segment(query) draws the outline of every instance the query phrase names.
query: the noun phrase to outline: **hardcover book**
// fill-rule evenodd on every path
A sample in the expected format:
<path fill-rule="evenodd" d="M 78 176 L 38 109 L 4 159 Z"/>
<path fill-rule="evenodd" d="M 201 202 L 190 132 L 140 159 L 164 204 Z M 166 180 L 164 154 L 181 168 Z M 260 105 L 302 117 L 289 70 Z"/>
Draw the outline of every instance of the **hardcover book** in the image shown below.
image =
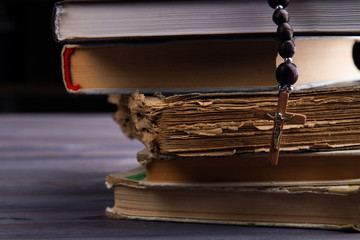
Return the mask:
<path fill-rule="evenodd" d="M 147 181 L 144 169 L 140 168 L 126 173 L 111 174 L 107 176 L 106 185 L 110 188 L 114 188 L 115 201 L 114 206 L 106 208 L 106 215 L 112 218 L 123 219 L 163 220 L 170 221 L 212 223 L 249 225 L 254 226 L 276 226 L 299 227 L 346 230 L 359 231 L 360 218 L 359 205 L 360 201 L 359 184 L 343 185 L 321 185 L 299 186 L 295 184 L 286 186 L 247 186 L 205 183 L 195 185 L 179 183 L 170 186 Z"/>
<path fill-rule="evenodd" d="M 64 84 L 69 92 L 74 93 L 97 94 L 122 93 L 131 93 L 139 89 L 142 93 L 165 92 L 188 92 L 251 91 L 274 90 L 275 69 L 283 60 L 277 53 L 277 42 L 271 39 L 243 39 L 244 40 L 198 41 L 171 42 L 159 44 L 154 43 L 122 45 L 117 44 L 99 45 L 65 45 L 62 54 Z M 320 38 L 300 38 L 296 40 L 297 52 L 294 59 L 301 73 L 296 85 L 296 89 L 307 88 L 334 83 L 347 82 L 360 79 L 360 72 L 354 61 L 360 59 L 358 51 L 353 54 L 357 38 L 341 37 L 334 38 L 322 37 Z M 321 56 L 321 64 L 319 64 L 319 56 Z"/>
<path fill-rule="evenodd" d="M 244 185 L 249 186 L 269 186 L 273 184 L 286 186 L 290 184 L 304 185 L 341 184 L 345 185 L 360 181 L 360 150 L 329 151 L 321 152 L 293 153 L 284 153 L 279 156 L 279 164 L 275 167 L 271 165 L 267 162 L 267 154 L 247 154 L 231 156 L 191 157 L 182 157 L 156 154 L 146 149 L 138 152 L 137 157 L 138 161 L 146 170 L 146 180 L 153 182 L 157 182 L 158 184 L 189 183 L 193 185 L 205 183 L 221 184 L 225 182 L 240 186 Z"/>
<path fill-rule="evenodd" d="M 176 1 L 66 1 L 58 2 L 54 8 L 54 18 L 53 22 L 55 39 L 58 41 L 73 42 L 106 41 L 116 40 L 129 41 L 151 38 L 155 39 L 182 38 L 220 37 L 237 35 L 244 36 L 255 36 L 274 35 L 274 25 L 270 18 L 273 12 L 265 1 L 251 0 L 224 0 L 220 1 L 184 0 Z M 359 35 L 360 23 L 360 0 L 346 0 L 341 1 L 321 0 L 302 0 L 300 1 L 292 1 L 288 8 L 291 13 L 291 22 L 296 28 L 297 35 Z"/>
<path fill-rule="evenodd" d="M 127 96 L 112 95 L 109 100 L 119 106 L 114 118 L 129 137 L 136 138 L 143 142 L 146 147 L 153 152 L 163 155 L 186 157 L 215 156 L 230 156 L 242 154 L 257 154 L 269 151 L 273 127 L 273 121 L 258 118 L 254 115 L 256 108 L 269 109 L 274 109 L 277 99 L 277 92 L 239 92 L 235 93 L 202 93 L 150 96 L 137 93 Z M 299 124 L 284 124 L 281 152 L 326 151 L 360 149 L 360 112 L 358 111 L 360 102 L 359 86 L 296 91 L 292 93 L 291 100 L 288 107 L 289 111 L 307 115 L 307 121 L 305 125 Z"/>

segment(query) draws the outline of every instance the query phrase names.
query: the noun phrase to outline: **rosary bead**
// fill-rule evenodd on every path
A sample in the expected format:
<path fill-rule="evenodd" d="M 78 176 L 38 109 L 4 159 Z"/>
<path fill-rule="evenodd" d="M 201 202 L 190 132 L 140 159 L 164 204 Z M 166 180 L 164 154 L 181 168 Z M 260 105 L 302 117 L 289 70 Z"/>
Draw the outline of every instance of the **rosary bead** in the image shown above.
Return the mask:
<path fill-rule="evenodd" d="M 279 8 L 275 10 L 273 14 L 273 18 L 272 16 L 274 22 L 278 25 L 280 25 L 280 24 L 289 22 L 289 16 L 288 12 L 285 9 Z"/>
<path fill-rule="evenodd" d="M 276 72 L 276 78 L 278 82 L 281 86 L 289 86 L 294 85 L 298 78 L 298 71 L 296 65 L 292 63 L 287 63 L 283 62 L 285 63 L 280 64 L 277 69 Z"/>
<path fill-rule="evenodd" d="M 269 3 L 270 7 L 274 9 L 279 5 L 283 6 L 283 8 L 285 8 L 289 5 L 290 1 L 291 0 L 268 0 L 268 5 Z"/>
<path fill-rule="evenodd" d="M 295 53 L 296 48 L 295 43 L 291 40 L 288 40 L 280 42 L 278 49 L 279 55 L 284 59 L 293 57 L 293 56 Z"/>
<path fill-rule="evenodd" d="M 279 25 L 277 29 L 277 33 L 280 39 L 283 40 L 291 40 L 291 39 L 293 36 L 293 30 L 292 26 L 288 23 L 283 23 Z"/>

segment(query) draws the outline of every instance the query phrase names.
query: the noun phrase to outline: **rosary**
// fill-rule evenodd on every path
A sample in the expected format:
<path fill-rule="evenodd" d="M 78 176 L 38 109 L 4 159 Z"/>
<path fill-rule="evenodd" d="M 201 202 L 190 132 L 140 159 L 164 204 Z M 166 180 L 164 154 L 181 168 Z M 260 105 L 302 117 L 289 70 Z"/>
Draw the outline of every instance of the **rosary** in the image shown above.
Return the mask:
<path fill-rule="evenodd" d="M 283 126 L 285 122 L 293 124 L 304 124 L 306 120 L 306 116 L 304 115 L 286 112 L 288 103 L 289 96 L 293 89 L 292 85 L 298 80 L 298 71 L 296 65 L 292 63 L 292 58 L 295 53 L 295 44 L 292 40 L 293 34 L 293 29 L 289 23 L 289 14 L 285 9 L 291 0 L 268 0 L 268 4 L 275 10 L 273 14 L 273 21 L 278 25 L 277 34 L 280 41 L 278 49 L 279 54 L 285 61 L 279 65 L 276 71 L 276 79 L 279 84 L 279 93 L 277 109 L 275 111 L 271 110 L 257 109 L 254 116 L 264 119 L 274 121 L 273 134 L 269 154 L 269 158 L 268 160 L 270 164 L 276 166 L 278 163 L 279 152 L 283 130 Z"/>

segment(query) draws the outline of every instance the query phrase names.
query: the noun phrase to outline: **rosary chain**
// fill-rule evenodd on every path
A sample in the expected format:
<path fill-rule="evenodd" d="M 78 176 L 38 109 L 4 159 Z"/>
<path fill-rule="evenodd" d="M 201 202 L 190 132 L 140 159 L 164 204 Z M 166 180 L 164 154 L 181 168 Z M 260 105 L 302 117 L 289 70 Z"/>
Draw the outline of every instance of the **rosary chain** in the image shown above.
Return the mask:
<path fill-rule="evenodd" d="M 294 41 L 292 40 L 293 36 L 293 29 L 289 22 L 290 18 L 288 13 L 285 8 L 289 5 L 290 0 L 268 0 L 268 4 L 275 10 L 272 17 L 274 23 L 278 25 L 277 30 L 277 34 L 280 41 L 278 48 L 278 52 L 281 57 L 284 58 L 284 62 L 279 65 L 276 71 L 276 79 L 279 84 L 279 90 L 284 91 L 291 92 L 293 89 L 292 85 L 297 81 L 298 77 L 298 70 L 296 65 L 292 62 L 292 58 L 295 54 L 296 48 Z"/>

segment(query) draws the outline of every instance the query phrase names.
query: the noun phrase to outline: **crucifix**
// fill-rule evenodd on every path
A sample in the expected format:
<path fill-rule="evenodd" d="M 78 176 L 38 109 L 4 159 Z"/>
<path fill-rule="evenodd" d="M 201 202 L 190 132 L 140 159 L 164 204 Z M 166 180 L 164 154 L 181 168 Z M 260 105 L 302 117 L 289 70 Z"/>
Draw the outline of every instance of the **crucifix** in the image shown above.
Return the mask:
<path fill-rule="evenodd" d="M 280 90 L 279 93 L 278 103 L 276 111 L 272 110 L 256 109 L 255 113 L 255 117 L 268 120 L 273 120 L 274 124 L 271 144 L 269 154 L 268 162 L 272 165 L 276 166 L 278 162 L 279 153 L 281 141 L 283 130 L 283 126 L 285 122 L 292 124 L 304 124 L 306 121 L 306 116 L 301 114 L 297 114 L 286 112 L 287 108 L 289 96 L 289 92 Z"/>

